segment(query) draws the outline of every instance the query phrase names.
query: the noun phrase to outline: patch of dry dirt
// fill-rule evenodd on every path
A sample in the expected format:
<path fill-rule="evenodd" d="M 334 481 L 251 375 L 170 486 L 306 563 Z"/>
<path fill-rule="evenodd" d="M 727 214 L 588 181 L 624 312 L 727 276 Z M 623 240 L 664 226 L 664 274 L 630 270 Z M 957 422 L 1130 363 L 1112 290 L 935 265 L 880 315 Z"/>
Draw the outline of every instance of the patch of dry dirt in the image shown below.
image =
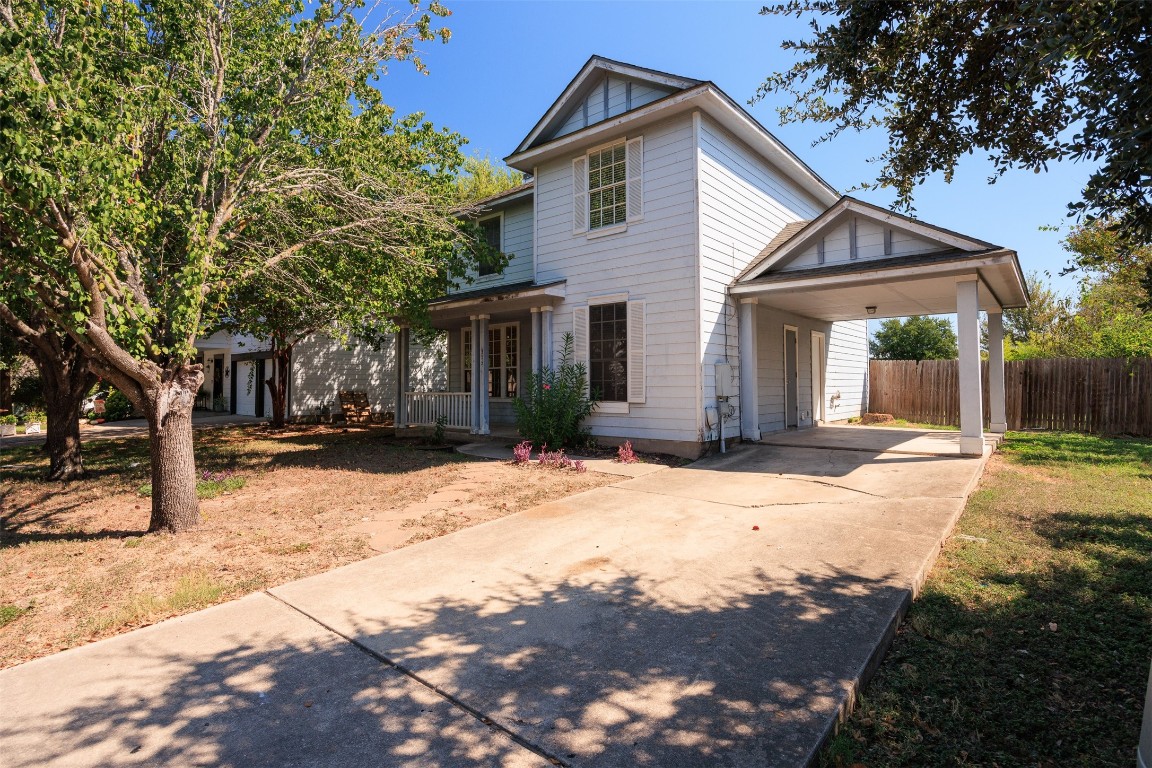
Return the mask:
<path fill-rule="evenodd" d="M 146 534 L 150 501 L 136 490 L 146 481 L 146 446 L 141 439 L 86 445 L 95 478 L 62 486 L 39 483 L 30 470 L 40 464 L 31 452 L 14 459 L 28 466 L 22 476 L 6 478 L 0 505 L 0 605 L 8 622 L 0 627 L 0 669 L 321 572 L 377 554 L 368 544 L 383 550 L 438 536 L 621 479 L 589 472 L 581 474 L 473 460 L 456 454 L 416 450 L 372 431 L 350 432 L 316 428 L 276 434 L 254 429 L 216 432 L 197 437 L 199 469 L 229 469 L 246 482 L 243 488 L 201 502 L 203 526 L 184 535 Z"/>

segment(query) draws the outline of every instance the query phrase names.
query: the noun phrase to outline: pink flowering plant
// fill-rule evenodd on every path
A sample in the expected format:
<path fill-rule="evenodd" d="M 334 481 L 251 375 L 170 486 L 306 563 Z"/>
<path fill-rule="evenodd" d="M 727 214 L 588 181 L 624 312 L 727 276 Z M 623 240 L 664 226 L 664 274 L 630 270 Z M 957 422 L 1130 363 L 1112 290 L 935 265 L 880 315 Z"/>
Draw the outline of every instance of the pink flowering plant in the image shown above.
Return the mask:
<path fill-rule="evenodd" d="M 525 397 L 514 400 L 517 427 L 521 435 L 536 446 L 555 446 L 561 448 L 580 444 L 588 440 L 588 432 L 581 427 L 596 405 L 588 396 L 587 371 L 583 363 L 573 362 L 573 340 L 571 332 L 563 336 L 560 365 L 554 368 L 545 366 L 538 374 L 528 374 L 525 378 Z"/>
<path fill-rule="evenodd" d="M 639 459 L 634 452 L 630 440 L 626 440 L 624 444 L 618 447 L 616 460 L 620 463 L 629 464 L 638 462 Z"/>
<path fill-rule="evenodd" d="M 529 463 L 531 459 L 531 454 L 533 446 L 531 440 L 524 440 L 513 447 L 513 464 L 522 465 Z"/>

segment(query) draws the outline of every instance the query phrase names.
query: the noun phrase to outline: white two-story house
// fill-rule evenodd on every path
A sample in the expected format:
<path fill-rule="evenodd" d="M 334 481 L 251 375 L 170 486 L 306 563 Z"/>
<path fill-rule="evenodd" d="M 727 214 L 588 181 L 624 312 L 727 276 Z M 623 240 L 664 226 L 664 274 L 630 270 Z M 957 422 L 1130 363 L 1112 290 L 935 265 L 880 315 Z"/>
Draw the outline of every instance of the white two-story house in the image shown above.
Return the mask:
<path fill-rule="evenodd" d="M 404 369 L 398 377 L 398 421 L 424 424 L 439 415 L 480 435 L 514 421 L 512 400 L 523 395 L 525 373 L 558 364 L 563 336 L 572 334 L 575 360 L 586 364 L 598 405 L 586 425 L 606 443 L 628 440 L 643 448 L 693 456 L 718 437 L 757 440 L 764 432 L 812 426 L 860 415 L 866 395 L 868 318 L 958 312 L 965 392 L 975 384 L 976 402 L 964 405 L 966 452 L 983 446 L 977 313 L 986 310 L 992 339 L 999 333 L 1001 308 L 1023 306 L 1027 299 L 1016 253 L 842 196 L 715 85 L 593 56 L 505 161 L 530 176 L 530 182 L 484 202 L 479 222 L 490 242 L 510 256 L 506 269 L 476 275 L 430 306 L 432 324 L 447 333 L 447 392 L 413 392 Z M 991 428 L 1003 429 L 1003 390 L 993 358 L 990 375 Z M 399 359 L 411 361 L 402 332 Z"/>

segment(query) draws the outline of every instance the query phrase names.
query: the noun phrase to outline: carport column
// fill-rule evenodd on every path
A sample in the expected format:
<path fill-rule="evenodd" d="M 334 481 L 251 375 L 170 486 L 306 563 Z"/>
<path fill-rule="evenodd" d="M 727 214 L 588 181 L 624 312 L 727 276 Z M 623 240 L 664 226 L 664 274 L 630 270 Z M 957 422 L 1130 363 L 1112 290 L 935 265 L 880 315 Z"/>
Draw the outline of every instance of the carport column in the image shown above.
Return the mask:
<path fill-rule="evenodd" d="M 479 402 L 476 425 L 476 434 L 486 435 L 490 433 L 489 422 L 489 315 L 484 314 L 477 317 L 473 339 L 473 347 L 476 351 L 478 359 L 473 369 L 474 373 L 474 387 L 479 397 L 474 396 Z"/>
<path fill-rule="evenodd" d="M 530 308 L 531 316 L 531 370 L 534 375 L 539 375 L 541 364 L 541 316 L 540 309 L 536 307 Z"/>
<path fill-rule="evenodd" d="M 554 368 L 552 322 L 553 306 L 541 306 L 541 367 Z"/>
<path fill-rule="evenodd" d="M 1006 412 L 1005 374 L 1003 344 L 1003 326 L 1002 313 L 989 312 L 987 316 L 988 334 L 988 357 L 990 410 L 990 431 L 1002 435 L 1007 431 Z"/>
<path fill-rule="evenodd" d="M 757 298 L 740 299 L 738 324 L 739 372 L 740 384 L 739 401 L 742 439 L 757 441 L 762 437 L 758 427 L 758 391 Z"/>
<path fill-rule="evenodd" d="M 410 330 L 408 326 L 400 326 L 395 333 L 395 341 L 394 345 L 397 375 L 396 382 L 396 408 L 394 416 L 394 423 L 397 429 L 409 427 L 407 403 L 406 395 L 409 390 L 410 372 L 410 357 L 409 352 Z"/>
<path fill-rule="evenodd" d="M 976 275 L 957 278 L 957 314 L 959 357 L 960 420 L 961 424 L 960 451 L 962 455 L 982 455 L 984 446 L 982 423 L 983 417 L 980 349 L 979 342 L 979 281 Z"/>

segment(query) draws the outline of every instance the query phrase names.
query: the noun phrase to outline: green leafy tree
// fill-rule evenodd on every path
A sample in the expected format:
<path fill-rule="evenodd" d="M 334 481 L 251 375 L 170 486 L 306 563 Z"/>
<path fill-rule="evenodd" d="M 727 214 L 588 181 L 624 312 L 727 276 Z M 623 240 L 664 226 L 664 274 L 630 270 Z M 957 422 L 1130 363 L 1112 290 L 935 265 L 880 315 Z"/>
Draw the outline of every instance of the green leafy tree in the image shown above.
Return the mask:
<path fill-rule="evenodd" d="M 415 265 L 435 254 L 398 245 L 393 231 L 403 212 L 447 232 L 456 222 L 441 200 L 377 153 L 395 122 L 373 83 L 388 61 L 413 60 L 417 41 L 449 37 L 432 22 L 448 11 L 435 2 L 370 28 L 376 9 L 325 0 L 305 7 L 301 0 L 109 2 L 0 0 L 0 228 L 17 247 L 0 254 L 0 271 L 19 290 L 33 294 L 48 317 L 89 355 L 91 367 L 115 385 L 149 421 L 152 489 L 151 530 L 181 531 L 199 524 L 190 413 L 204 373 L 193 361 L 194 340 L 229 314 L 228 299 L 235 284 L 285 262 L 322 259 L 345 248 L 382 248 Z M 429 275 L 443 271 L 439 263 L 422 264 Z"/>
<path fill-rule="evenodd" d="M 98 379 L 91 369 L 88 355 L 81 344 L 60 329 L 45 312 L 30 301 L 20 301 L 9 295 L 0 305 L 0 326 L 6 330 L 5 336 L 12 338 L 11 346 L 31 359 L 39 374 L 40 391 L 47 413 L 47 424 L 44 447 L 49 457 L 46 479 L 63 481 L 81 478 L 85 475 L 79 426 L 79 410 L 83 400 Z M 0 277 L 0 291 L 5 281 Z"/>
<path fill-rule="evenodd" d="M 871 358 L 886 360 L 918 360 L 955 359 L 958 353 L 956 335 L 947 319 L 922 316 L 912 316 L 903 319 L 895 318 L 884 320 L 869 342 L 869 350 Z"/>
<path fill-rule="evenodd" d="M 417 115 L 394 122 L 364 138 L 358 161 L 364 163 L 363 175 L 387 173 L 403 193 L 392 196 L 387 207 L 375 213 L 385 218 L 369 238 L 344 237 L 313 245 L 299 258 L 279 260 L 247 273 L 235 282 L 227 299 L 228 311 L 216 327 L 230 332 L 250 334 L 270 344 L 275 372 L 266 382 L 271 392 L 273 427 L 285 425 L 289 363 L 296 343 L 318 332 L 349 344 L 355 339 L 378 345 L 401 321 L 422 325 L 428 301 L 445 293 L 448 273 L 459 274 L 488 251 L 470 220 L 471 207 L 456 205 L 456 170 L 464 159 L 459 150 L 463 140 L 459 135 L 436 130 Z M 292 216 L 295 227 L 302 217 L 333 216 L 331 211 L 302 209 Z M 340 225 L 337 220 L 311 224 L 309 228 Z"/>
<path fill-rule="evenodd" d="M 889 136 L 889 148 L 877 158 L 881 166 L 875 185 L 895 188 L 900 205 L 910 206 L 914 187 L 938 171 L 950 182 L 960 157 L 976 151 L 986 152 L 996 171 L 990 182 L 1013 167 L 1042 172 L 1055 160 L 1079 160 L 1099 164 L 1072 210 L 1109 220 L 1130 243 L 1152 243 L 1152 144 L 1147 139 L 1152 103 L 1152 59 L 1147 50 L 1149 8 L 1146 3 L 1109 0 L 1032 0 L 996 3 L 985 0 L 918 0 L 914 2 L 860 2 L 856 0 L 792 0 L 765 7 L 761 13 L 811 16 L 811 33 L 804 39 L 783 44 L 801 57 L 788 71 L 770 76 L 757 90 L 756 100 L 781 91 L 794 99 L 779 111 L 784 122 L 813 121 L 830 125 L 825 141 L 845 131 L 882 127 Z"/>
<path fill-rule="evenodd" d="M 524 174 L 492 159 L 489 155 L 465 157 L 460 174 L 456 177 L 456 193 L 458 201 L 463 204 L 472 203 L 496 195 L 514 188 L 524 183 Z"/>

